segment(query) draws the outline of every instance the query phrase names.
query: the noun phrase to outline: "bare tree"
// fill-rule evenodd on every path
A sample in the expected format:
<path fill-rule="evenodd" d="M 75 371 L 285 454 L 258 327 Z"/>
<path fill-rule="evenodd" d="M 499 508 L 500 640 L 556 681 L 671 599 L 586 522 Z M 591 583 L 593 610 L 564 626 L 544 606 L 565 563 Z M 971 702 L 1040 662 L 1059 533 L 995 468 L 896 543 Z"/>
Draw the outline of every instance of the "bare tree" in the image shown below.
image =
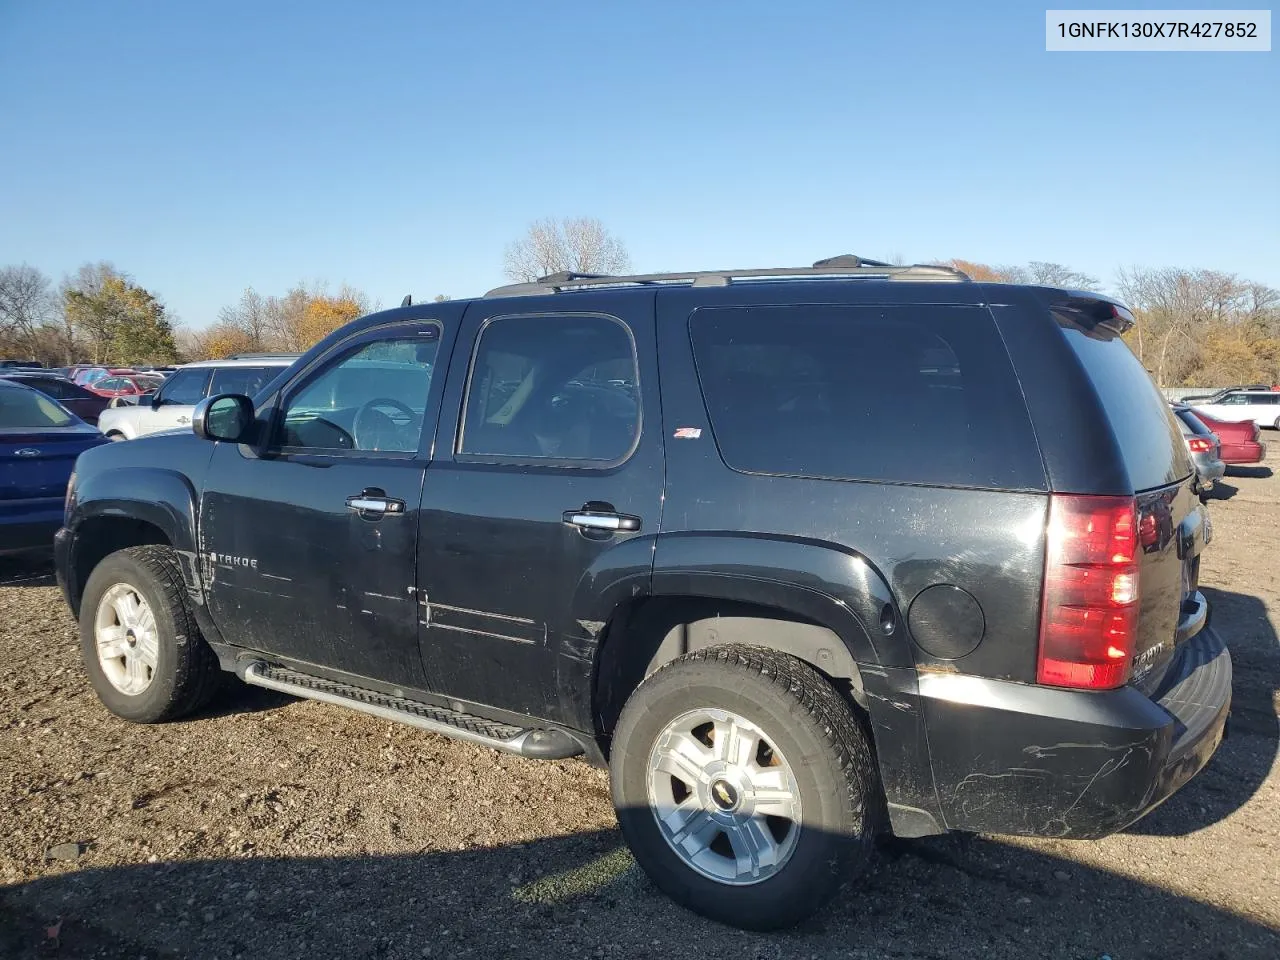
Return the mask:
<path fill-rule="evenodd" d="M 1098 290 L 1102 285 L 1100 280 L 1087 274 L 1057 263 L 1038 261 L 1031 261 L 1025 267 L 1003 268 L 1020 282 L 1067 289 L 1088 290 Z"/>
<path fill-rule="evenodd" d="M 52 319 L 54 312 L 54 303 L 49 279 L 36 268 L 25 264 L 0 268 L 0 336 L 9 349 L 19 348 L 31 356 L 35 354 L 38 334 Z"/>
<path fill-rule="evenodd" d="M 508 246 L 505 251 L 505 274 L 512 281 L 531 281 L 547 275 L 562 272 L 613 274 L 627 272 L 630 268 L 630 259 L 623 242 L 609 231 L 599 219 L 586 217 L 557 219 L 546 218 L 533 223 L 524 237 Z"/>
<path fill-rule="evenodd" d="M 218 324 L 238 330 L 243 334 L 249 350 L 262 350 L 267 348 L 272 320 L 270 313 L 270 298 L 265 298 L 250 287 L 243 292 L 238 304 L 221 308 L 218 317 Z"/>

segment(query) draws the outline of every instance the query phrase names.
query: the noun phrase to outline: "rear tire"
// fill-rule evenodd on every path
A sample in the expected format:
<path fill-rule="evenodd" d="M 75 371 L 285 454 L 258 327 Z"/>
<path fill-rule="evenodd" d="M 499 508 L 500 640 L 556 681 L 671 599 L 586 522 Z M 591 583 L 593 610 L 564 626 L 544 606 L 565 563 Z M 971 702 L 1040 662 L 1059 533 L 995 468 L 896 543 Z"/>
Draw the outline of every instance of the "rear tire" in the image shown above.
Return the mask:
<path fill-rule="evenodd" d="M 80 628 L 82 655 L 88 676 L 100 700 L 113 714 L 135 723 L 154 723 L 174 719 L 198 709 L 209 701 L 219 686 L 221 673 L 216 656 L 202 638 L 192 613 L 175 551 L 166 546 L 144 544 L 110 554 L 95 567 L 87 581 L 81 605 Z"/>
<path fill-rule="evenodd" d="M 613 797 L 621 829 L 639 864 L 659 888 L 692 911 L 733 926 L 757 930 L 777 929 L 795 924 L 827 902 L 842 883 L 870 861 L 880 808 L 878 772 L 867 737 L 843 699 L 818 672 L 798 659 L 761 648 L 733 645 L 697 650 L 664 666 L 641 685 L 626 703 L 614 734 L 610 761 Z"/>

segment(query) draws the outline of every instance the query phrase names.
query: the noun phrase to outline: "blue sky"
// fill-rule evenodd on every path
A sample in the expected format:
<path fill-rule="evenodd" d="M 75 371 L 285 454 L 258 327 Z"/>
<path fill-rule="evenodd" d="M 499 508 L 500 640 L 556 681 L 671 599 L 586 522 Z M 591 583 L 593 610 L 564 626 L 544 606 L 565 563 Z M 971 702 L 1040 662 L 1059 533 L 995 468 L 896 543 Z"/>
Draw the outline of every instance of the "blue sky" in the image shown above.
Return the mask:
<path fill-rule="evenodd" d="M 1280 54 L 1051 54 L 1044 51 L 1044 4 L 726 2 L 620 4 L 541 2 L 190 3 L 0 1 L 0 264 L 29 262 L 57 279 L 84 261 L 107 259 L 134 275 L 191 326 L 204 326 L 246 286 L 278 294 L 299 280 L 354 284 L 389 306 L 403 294 L 472 296 L 502 281 L 502 248 L 540 216 L 598 216 L 627 243 L 637 270 L 805 264 L 841 252 L 922 260 L 955 256 L 995 263 L 1056 260 L 1110 280 L 1119 265 L 1211 267 L 1280 285 Z"/>

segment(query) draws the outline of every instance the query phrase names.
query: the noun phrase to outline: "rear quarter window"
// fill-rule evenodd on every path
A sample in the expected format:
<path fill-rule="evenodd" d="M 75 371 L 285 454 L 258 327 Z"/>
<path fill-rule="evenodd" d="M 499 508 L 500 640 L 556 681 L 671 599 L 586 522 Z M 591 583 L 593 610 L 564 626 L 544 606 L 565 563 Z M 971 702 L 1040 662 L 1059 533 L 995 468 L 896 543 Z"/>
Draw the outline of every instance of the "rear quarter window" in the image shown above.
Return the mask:
<path fill-rule="evenodd" d="M 856 307 L 825 305 L 707 308 L 694 312 L 690 327 L 696 364 L 716 443 L 727 466 L 742 472 L 836 479 L 1004 489 L 1045 489 L 1044 470 L 1022 395 L 1003 344 L 986 309 L 967 306 Z"/>
<path fill-rule="evenodd" d="M 1191 474 L 1192 468 L 1178 422 L 1167 402 L 1142 364 L 1119 336 L 1104 328 L 1087 330 L 1068 318 L 1059 316 L 1058 320 L 1065 338 L 1084 369 L 1101 403 L 1117 442 L 1135 492 L 1157 488 L 1179 481 Z"/>

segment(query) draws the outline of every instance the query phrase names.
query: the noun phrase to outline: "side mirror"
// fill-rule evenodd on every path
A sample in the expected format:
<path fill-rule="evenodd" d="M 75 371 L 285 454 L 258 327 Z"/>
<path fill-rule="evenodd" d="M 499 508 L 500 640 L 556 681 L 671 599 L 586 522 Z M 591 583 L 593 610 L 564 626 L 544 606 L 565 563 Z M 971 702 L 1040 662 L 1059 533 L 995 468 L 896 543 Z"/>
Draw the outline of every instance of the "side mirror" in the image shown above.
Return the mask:
<path fill-rule="evenodd" d="M 196 436 L 206 440 L 238 443 L 247 442 L 254 422 L 254 410 L 251 400 L 246 396 L 234 394 L 220 394 L 202 400 L 195 406 L 192 416 L 192 429 Z"/>
<path fill-rule="evenodd" d="M 158 408 L 161 404 L 160 398 L 158 390 L 154 390 L 144 394 L 142 399 L 153 409 Z"/>

